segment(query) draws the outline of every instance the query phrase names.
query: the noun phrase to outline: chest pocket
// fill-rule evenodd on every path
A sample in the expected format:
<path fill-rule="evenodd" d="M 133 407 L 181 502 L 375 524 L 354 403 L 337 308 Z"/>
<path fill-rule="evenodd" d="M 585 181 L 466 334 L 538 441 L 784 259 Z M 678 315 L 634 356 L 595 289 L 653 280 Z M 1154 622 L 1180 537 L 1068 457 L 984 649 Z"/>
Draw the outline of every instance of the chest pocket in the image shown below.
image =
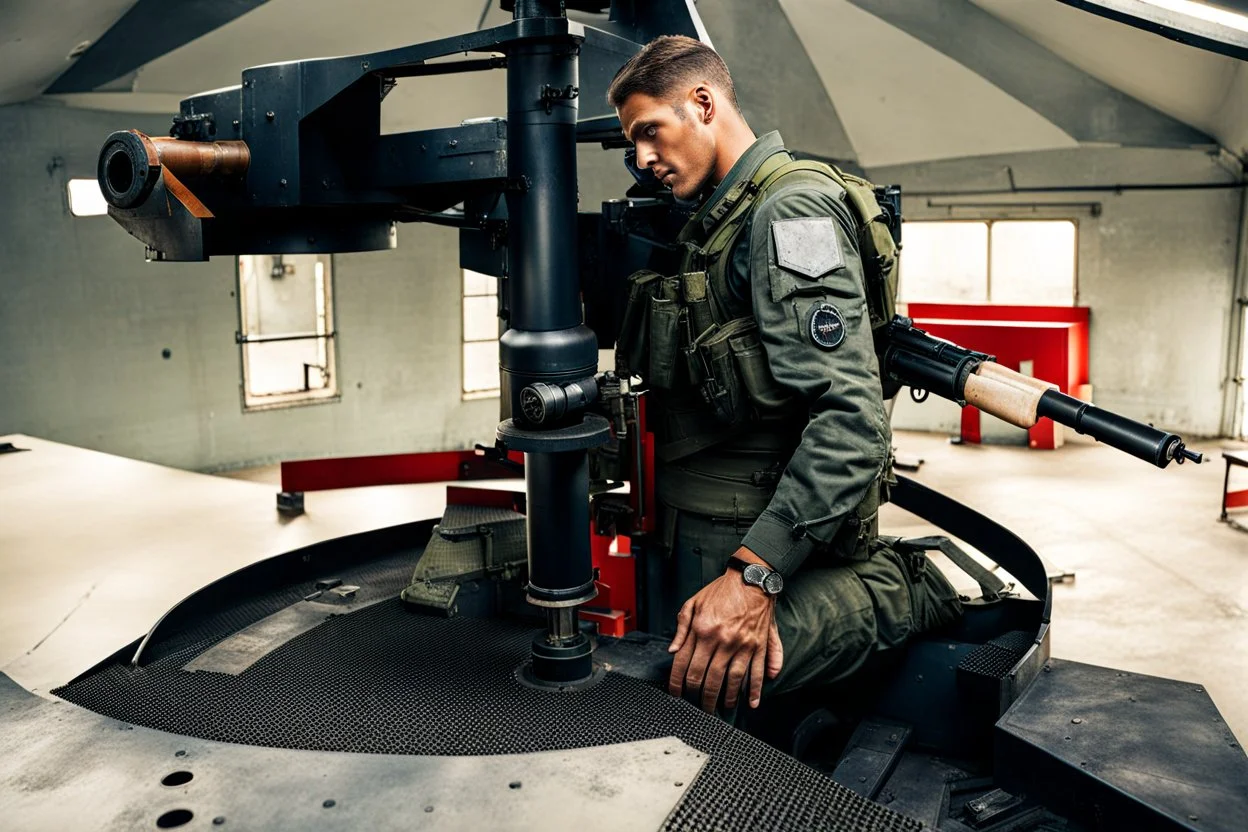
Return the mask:
<path fill-rule="evenodd" d="M 617 341 L 617 360 L 623 370 L 630 374 L 644 376 L 649 374 L 651 304 L 658 297 L 663 276 L 651 270 L 641 270 L 630 276 L 628 297 Z"/>

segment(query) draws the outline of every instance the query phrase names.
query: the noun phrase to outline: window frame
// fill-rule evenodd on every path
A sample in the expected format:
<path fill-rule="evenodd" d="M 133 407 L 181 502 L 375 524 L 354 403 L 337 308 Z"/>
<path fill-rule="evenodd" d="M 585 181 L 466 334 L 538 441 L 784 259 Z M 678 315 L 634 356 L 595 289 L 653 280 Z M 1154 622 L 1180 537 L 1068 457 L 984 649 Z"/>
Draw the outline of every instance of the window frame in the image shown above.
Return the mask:
<path fill-rule="evenodd" d="M 325 267 L 321 295 L 323 311 L 318 310 L 318 333 L 255 334 L 249 334 L 246 310 L 247 292 L 242 278 L 241 259 L 245 257 L 304 256 L 309 255 L 253 254 L 241 254 L 234 257 L 235 273 L 235 296 L 238 328 L 235 333 L 235 342 L 239 348 L 240 378 L 239 393 L 243 413 L 250 413 L 336 402 L 341 400 L 342 388 L 338 376 L 337 343 L 333 296 L 334 254 L 314 254 Z M 249 344 L 273 343 L 292 340 L 318 340 L 324 359 L 325 374 L 330 382 L 323 388 L 267 394 L 254 394 L 249 391 L 250 369 Z"/>

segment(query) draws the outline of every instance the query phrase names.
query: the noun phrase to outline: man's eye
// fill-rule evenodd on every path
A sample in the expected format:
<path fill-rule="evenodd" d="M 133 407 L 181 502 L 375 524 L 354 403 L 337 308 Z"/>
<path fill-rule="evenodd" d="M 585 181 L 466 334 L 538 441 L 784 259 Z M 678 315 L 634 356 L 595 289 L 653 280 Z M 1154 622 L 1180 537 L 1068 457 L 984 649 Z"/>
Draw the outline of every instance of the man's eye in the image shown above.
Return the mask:
<path fill-rule="evenodd" d="M 657 134 L 657 127 L 652 125 L 646 128 L 644 132 L 645 135 L 650 138 L 654 138 Z"/>

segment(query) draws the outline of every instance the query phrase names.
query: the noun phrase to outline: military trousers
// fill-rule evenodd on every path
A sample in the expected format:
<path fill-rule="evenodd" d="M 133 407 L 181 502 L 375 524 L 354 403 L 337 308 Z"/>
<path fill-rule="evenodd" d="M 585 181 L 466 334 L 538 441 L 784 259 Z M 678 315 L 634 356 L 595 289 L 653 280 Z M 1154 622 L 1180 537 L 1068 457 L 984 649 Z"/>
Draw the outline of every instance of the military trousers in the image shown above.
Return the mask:
<path fill-rule="evenodd" d="M 784 655 L 781 675 L 765 684 L 764 695 L 775 695 L 800 688 L 833 684 L 857 671 L 874 653 L 898 648 L 913 636 L 956 620 L 961 615 L 961 604 L 953 585 L 923 556 L 901 555 L 879 541 L 868 558 L 861 561 L 818 562 L 816 554 L 785 581 L 784 591 L 778 596 L 775 615 Z M 749 524 L 682 511 L 668 512 L 667 519 L 676 523 L 669 536 L 677 596 L 675 609 L 704 586 L 724 574 L 728 560 L 739 547 Z"/>

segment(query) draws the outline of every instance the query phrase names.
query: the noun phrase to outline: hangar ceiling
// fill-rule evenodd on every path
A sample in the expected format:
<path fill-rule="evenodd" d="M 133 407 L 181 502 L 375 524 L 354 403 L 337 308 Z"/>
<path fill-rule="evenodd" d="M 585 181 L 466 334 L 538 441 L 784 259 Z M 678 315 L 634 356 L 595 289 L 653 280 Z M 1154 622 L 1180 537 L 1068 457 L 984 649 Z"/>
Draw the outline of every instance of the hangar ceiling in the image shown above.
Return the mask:
<path fill-rule="evenodd" d="M 1155 147 L 1223 146 L 1240 155 L 1248 148 L 1248 77 L 1240 60 L 1184 45 L 1054 0 L 763 0 L 699 0 L 711 39 L 741 77 L 743 105 L 757 127 L 779 127 L 795 148 L 834 158 L 855 158 L 866 167 L 960 157 L 1116 144 Z M 420 2 L 402 0 L 186 0 L 180 16 L 154 0 L 70 0 L 56 4 L 27 0 L 8 0 L 0 9 L 0 105 L 38 98 L 71 106 L 170 113 L 184 95 L 237 83 L 242 67 L 272 62 L 383 49 L 506 22 L 495 1 Z M 391 103 L 393 125 L 406 130 L 440 114 L 448 122 L 462 115 L 446 101 L 476 96 L 487 109 L 496 101 L 475 78 L 459 91 L 446 79 L 436 102 L 410 92 Z M 780 11 L 786 16 L 781 25 L 763 25 L 758 15 Z"/>

